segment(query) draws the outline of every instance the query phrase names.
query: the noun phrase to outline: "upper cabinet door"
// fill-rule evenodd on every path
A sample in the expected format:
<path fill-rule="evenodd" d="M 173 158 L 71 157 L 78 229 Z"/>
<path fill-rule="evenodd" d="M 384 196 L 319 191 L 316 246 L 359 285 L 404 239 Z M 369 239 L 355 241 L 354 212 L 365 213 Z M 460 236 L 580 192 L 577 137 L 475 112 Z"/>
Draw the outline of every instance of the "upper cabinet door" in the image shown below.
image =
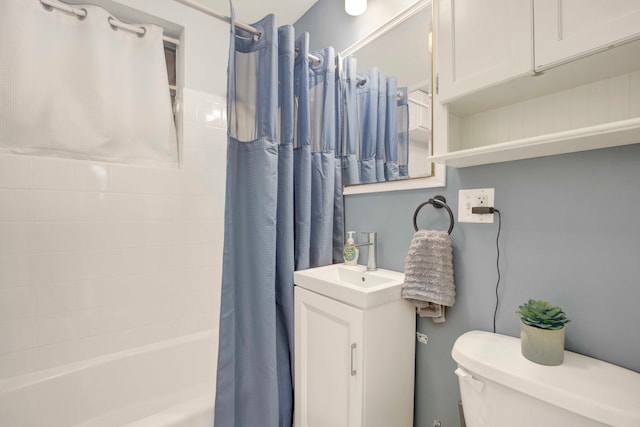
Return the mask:
<path fill-rule="evenodd" d="M 436 0 L 436 56 L 437 88 L 440 102 L 445 103 L 456 98 L 531 72 L 533 68 L 533 48 L 532 44 L 533 20 L 532 2 L 520 0 Z"/>
<path fill-rule="evenodd" d="M 570 61 L 579 57 L 591 54 L 637 38 L 640 34 L 640 0 L 534 0 L 535 21 L 535 54 L 536 70 L 541 70 Z"/>

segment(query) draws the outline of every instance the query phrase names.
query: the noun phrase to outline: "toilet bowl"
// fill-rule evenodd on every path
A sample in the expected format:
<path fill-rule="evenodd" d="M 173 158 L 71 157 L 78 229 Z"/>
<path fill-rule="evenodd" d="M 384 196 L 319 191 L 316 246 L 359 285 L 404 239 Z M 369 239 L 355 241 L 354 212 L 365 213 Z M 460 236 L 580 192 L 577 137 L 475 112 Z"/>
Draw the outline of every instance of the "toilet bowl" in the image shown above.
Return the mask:
<path fill-rule="evenodd" d="M 521 356 L 520 339 L 482 331 L 471 331 L 460 336 L 454 344 L 452 355 L 458 366 L 455 372 L 458 376 L 466 427 L 593 427 L 597 426 L 640 427 L 640 374 L 633 371 L 576 353 L 565 351 L 564 364 L 557 366 L 545 366 L 534 363 Z"/>

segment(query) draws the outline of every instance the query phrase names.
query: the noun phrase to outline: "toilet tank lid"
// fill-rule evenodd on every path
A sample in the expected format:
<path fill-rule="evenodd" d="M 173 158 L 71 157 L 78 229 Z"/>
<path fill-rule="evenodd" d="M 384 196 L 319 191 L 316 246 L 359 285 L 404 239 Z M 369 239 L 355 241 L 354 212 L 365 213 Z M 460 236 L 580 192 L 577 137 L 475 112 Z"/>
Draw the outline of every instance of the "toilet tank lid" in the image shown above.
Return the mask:
<path fill-rule="evenodd" d="M 640 426 L 640 374 L 609 363 L 565 350 L 564 364 L 557 366 L 544 366 L 531 362 L 522 356 L 520 348 L 520 339 L 508 336 L 481 331 L 470 331 L 457 338 L 452 351 L 452 356 L 459 366 L 477 375 L 559 407 L 609 425 L 624 427 Z"/>

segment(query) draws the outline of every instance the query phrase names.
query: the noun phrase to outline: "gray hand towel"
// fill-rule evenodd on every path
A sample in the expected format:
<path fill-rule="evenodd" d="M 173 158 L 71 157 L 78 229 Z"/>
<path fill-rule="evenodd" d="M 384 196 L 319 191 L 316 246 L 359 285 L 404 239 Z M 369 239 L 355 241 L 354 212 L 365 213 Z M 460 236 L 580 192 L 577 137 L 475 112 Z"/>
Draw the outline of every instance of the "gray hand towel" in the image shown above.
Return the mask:
<path fill-rule="evenodd" d="M 435 323 L 445 322 L 445 307 L 454 305 L 455 299 L 455 287 L 453 275 L 453 266 L 452 247 L 450 237 L 446 231 L 419 230 L 414 234 L 405 263 L 405 280 L 402 290 L 402 297 L 410 301 L 416 305 L 416 311 L 420 317 L 432 317 Z"/>

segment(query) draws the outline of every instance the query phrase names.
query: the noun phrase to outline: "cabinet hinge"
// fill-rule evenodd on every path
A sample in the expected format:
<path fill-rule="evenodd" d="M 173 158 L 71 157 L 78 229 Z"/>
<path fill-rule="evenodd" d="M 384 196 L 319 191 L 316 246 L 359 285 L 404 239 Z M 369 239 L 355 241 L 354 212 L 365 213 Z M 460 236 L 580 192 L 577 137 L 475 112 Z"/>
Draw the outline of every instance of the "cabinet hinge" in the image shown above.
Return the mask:
<path fill-rule="evenodd" d="M 439 94 L 439 75 L 437 72 L 435 80 L 435 90 L 436 94 Z"/>

